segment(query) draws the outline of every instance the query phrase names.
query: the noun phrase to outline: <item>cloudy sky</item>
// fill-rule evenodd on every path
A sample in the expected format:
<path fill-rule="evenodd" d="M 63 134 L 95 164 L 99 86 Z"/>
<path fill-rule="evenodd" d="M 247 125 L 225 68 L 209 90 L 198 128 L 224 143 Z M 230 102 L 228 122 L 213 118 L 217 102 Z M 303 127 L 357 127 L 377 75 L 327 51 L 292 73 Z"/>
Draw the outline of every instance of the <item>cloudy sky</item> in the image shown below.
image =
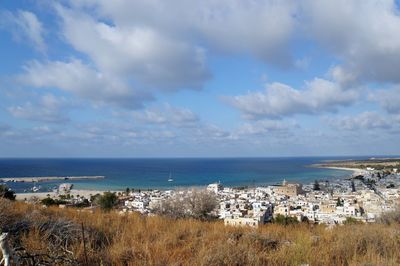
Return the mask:
<path fill-rule="evenodd" d="M 199 1 L 177 0 L 81 0 L 61 1 L 5 0 L 0 5 L 0 157 L 155 157 L 286 156 L 351 155 L 400 155 L 400 2 L 392 0 L 291 0 L 207 0 Z"/>

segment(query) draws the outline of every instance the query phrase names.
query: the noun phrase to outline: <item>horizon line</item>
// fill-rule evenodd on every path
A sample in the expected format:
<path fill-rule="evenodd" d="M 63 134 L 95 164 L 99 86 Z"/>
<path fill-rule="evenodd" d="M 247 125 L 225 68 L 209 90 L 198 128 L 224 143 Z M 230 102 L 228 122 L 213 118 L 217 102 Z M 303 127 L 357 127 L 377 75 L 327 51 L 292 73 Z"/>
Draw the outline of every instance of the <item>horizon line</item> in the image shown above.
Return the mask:
<path fill-rule="evenodd" d="M 4 157 L 0 156 L 0 160 L 15 159 L 268 159 L 291 158 L 330 158 L 334 157 L 341 158 L 357 157 L 358 158 L 362 157 L 371 158 L 389 158 L 393 159 L 400 158 L 400 154 L 396 155 L 392 154 L 393 155 L 306 155 L 292 156 L 288 155 L 272 156 L 170 156 L 172 157 L 164 156 L 166 157 L 159 156 L 149 157 L 145 156 L 141 157 L 137 156 L 131 156 L 121 157 L 117 156 L 113 157 L 102 156 L 98 157 L 92 156 L 86 156 L 82 157 L 76 156 L 77 157 L 72 156 L 60 157 L 56 156 L 46 157 L 48 156 L 38 157 L 29 156 L 27 157 Z"/>

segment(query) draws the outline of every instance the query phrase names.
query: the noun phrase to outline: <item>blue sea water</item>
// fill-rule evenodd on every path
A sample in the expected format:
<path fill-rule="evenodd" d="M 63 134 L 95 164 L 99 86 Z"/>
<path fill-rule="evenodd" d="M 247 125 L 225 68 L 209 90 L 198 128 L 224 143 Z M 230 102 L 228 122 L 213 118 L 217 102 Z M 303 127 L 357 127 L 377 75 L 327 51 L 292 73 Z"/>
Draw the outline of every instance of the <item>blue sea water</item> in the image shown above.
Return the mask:
<path fill-rule="evenodd" d="M 72 182 L 77 189 L 109 190 L 121 190 L 127 187 L 145 189 L 149 188 L 166 189 L 180 187 L 202 186 L 219 181 L 226 186 L 259 185 L 266 185 L 281 182 L 284 178 L 289 181 L 305 183 L 311 182 L 316 179 L 328 179 L 348 176 L 352 172 L 340 170 L 312 168 L 308 165 L 336 158 L 307 158 L 184 158 L 162 159 L 0 159 L 0 177 L 29 177 L 52 176 L 88 176 L 103 175 L 106 179 L 92 180 L 76 180 Z M 13 189 L 20 192 L 33 186 L 33 183 L 12 183 L 7 184 Z M 40 182 L 43 191 L 47 191 L 56 185 L 67 182 L 63 181 Z M 174 181 L 168 183 L 170 172 Z"/>

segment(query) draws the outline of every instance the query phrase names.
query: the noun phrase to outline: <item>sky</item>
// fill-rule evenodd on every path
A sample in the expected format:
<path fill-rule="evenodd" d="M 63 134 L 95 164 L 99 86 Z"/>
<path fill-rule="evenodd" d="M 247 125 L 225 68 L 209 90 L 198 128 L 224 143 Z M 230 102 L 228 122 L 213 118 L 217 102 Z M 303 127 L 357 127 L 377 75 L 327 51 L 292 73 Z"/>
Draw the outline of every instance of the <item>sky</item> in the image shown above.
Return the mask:
<path fill-rule="evenodd" d="M 200 1 L 178 0 L 69 0 L 60 1 L 38 0 L 3 0 L 0 4 L 0 157 L 250 157 L 315 156 L 400 155 L 400 3 L 393 0 L 279 0 L 206 0 Z"/>

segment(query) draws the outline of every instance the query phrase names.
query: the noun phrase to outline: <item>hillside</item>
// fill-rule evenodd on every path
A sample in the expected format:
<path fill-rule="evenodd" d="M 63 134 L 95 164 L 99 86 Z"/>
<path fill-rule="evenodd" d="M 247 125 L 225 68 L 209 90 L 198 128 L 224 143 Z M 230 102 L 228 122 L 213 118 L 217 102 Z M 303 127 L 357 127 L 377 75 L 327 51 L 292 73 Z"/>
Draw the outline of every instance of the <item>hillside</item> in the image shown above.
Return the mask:
<path fill-rule="evenodd" d="M 333 167 L 354 168 L 360 169 L 373 168 L 379 170 L 383 170 L 391 172 L 395 169 L 400 168 L 400 158 L 369 158 L 371 159 L 359 160 L 334 160 L 326 161 L 322 163 L 312 165 L 315 167 Z"/>
<path fill-rule="evenodd" d="M 9 242 L 17 249 L 16 254 L 23 258 L 24 266 L 40 262 L 44 265 L 124 265 L 303 265 L 400 265 L 400 226 L 396 224 L 365 224 L 342 225 L 328 230 L 325 226 L 302 224 L 288 226 L 269 224 L 256 229 L 225 227 L 222 222 L 203 222 L 189 219 L 175 220 L 162 217 L 146 217 L 136 214 L 119 214 L 115 212 L 106 213 L 99 211 L 92 212 L 75 209 L 44 208 L 40 206 L 0 199 L 0 225 L 3 230 L 9 232 Z M 86 241 L 82 241 L 82 225 Z"/>

